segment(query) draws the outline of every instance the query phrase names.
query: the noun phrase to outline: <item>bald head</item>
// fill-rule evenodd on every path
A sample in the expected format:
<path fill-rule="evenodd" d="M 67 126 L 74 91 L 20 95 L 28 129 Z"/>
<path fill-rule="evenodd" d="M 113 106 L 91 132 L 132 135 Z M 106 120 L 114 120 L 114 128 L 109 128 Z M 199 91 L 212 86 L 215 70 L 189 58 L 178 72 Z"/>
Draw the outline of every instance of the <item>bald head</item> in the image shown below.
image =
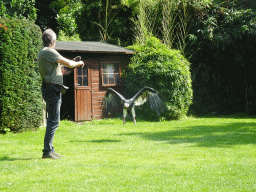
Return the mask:
<path fill-rule="evenodd" d="M 42 40 L 43 40 L 44 47 L 54 47 L 55 45 L 56 40 L 56 36 L 55 32 L 51 29 L 47 29 L 43 32 L 42 36 Z"/>

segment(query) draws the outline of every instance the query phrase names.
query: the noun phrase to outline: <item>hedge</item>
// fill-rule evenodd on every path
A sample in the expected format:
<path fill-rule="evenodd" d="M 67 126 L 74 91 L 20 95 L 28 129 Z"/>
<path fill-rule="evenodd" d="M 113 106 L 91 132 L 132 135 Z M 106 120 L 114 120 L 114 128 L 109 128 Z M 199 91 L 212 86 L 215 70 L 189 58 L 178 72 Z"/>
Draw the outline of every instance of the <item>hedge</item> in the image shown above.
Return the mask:
<path fill-rule="evenodd" d="M 145 86 L 151 87 L 159 91 L 166 99 L 166 104 L 168 108 L 168 113 L 162 116 L 168 119 L 178 119 L 184 116 L 186 116 L 192 101 L 193 94 L 191 82 L 190 63 L 183 57 L 179 51 L 171 49 L 167 49 L 165 45 L 160 42 L 160 40 L 154 37 L 149 38 L 145 44 L 136 44 L 128 48 L 136 50 L 137 52 L 132 58 L 129 66 L 127 72 L 123 76 L 123 80 L 125 87 L 124 93 L 130 97 Z M 143 118 L 148 120 L 152 120 L 157 118 L 156 114 L 149 113 L 150 109 L 145 106 L 144 105 L 141 109 L 137 107 L 136 114 L 139 118 Z"/>
<path fill-rule="evenodd" d="M 31 21 L 12 18 L 6 19 L 0 18 L 0 93 L 0 132 L 12 131 L 15 132 L 25 130 L 38 128 L 42 123 L 43 119 L 43 105 L 40 87 L 40 78 L 36 60 L 38 52 L 42 46 L 41 37 L 41 29 Z"/>

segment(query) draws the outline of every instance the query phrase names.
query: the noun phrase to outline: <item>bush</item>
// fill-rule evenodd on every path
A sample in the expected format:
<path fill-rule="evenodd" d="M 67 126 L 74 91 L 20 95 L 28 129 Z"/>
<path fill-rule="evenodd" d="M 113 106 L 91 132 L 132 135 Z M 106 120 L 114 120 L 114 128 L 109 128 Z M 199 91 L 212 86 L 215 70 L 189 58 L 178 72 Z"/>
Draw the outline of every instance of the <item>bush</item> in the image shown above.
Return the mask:
<path fill-rule="evenodd" d="M 5 132 L 7 129 L 15 132 L 26 129 L 33 129 L 38 127 L 41 125 L 43 118 L 43 106 L 40 88 L 40 78 L 36 59 L 39 51 L 42 45 L 41 38 L 41 32 L 40 28 L 28 20 L 10 19 L 0 19 L 0 87 L 0 111 L 1 115 L 0 120 L 0 132 Z"/>
<path fill-rule="evenodd" d="M 168 107 L 168 113 L 164 116 L 169 119 L 178 119 L 181 117 L 186 115 L 190 106 L 192 102 L 192 95 L 191 80 L 189 68 L 190 63 L 181 55 L 179 51 L 167 49 L 166 46 L 161 43 L 159 39 L 152 37 L 147 39 L 145 44 L 136 44 L 128 48 L 136 50 L 137 52 L 133 57 L 127 71 L 124 75 L 124 79 L 123 79 L 125 87 L 124 93 L 129 96 L 133 95 L 138 91 L 145 86 L 151 87 L 159 91 L 166 99 L 166 103 Z M 147 110 L 142 111 L 142 109 L 137 110 L 137 116 L 141 118 L 147 117 L 151 119 L 156 118 L 156 114 L 154 115 L 149 115 L 147 107 L 142 107 Z"/>

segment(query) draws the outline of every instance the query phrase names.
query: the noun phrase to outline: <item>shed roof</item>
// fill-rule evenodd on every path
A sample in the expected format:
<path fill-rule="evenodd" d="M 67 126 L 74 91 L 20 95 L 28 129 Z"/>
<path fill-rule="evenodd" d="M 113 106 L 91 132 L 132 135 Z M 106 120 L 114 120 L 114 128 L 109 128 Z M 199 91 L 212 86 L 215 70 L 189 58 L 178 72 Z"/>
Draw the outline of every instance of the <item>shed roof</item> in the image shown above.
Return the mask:
<path fill-rule="evenodd" d="M 55 49 L 59 51 L 70 52 L 79 52 L 98 53 L 113 53 L 128 54 L 132 54 L 136 51 L 128 49 L 127 49 L 123 47 L 106 43 L 98 42 L 84 41 L 80 42 L 62 41 L 57 41 L 56 44 Z"/>

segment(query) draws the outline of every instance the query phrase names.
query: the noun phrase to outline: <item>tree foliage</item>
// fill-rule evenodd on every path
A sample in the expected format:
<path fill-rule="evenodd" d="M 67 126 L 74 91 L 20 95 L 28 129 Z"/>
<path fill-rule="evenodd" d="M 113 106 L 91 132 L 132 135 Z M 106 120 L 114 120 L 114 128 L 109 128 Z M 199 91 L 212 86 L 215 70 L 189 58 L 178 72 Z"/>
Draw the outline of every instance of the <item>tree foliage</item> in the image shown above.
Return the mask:
<path fill-rule="evenodd" d="M 187 53 L 191 56 L 193 84 L 194 94 L 194 102 L 193 109 L 200 113 L 214 112 L 223 113 L 252 112 L 256 110 L 255 95 L 256 97 L 256 88 L 254 83 L 256 44 L 256 13 L 247 7 L 247 4 L 253 1 L 223 1 L 223 3 L 213 5 L 206 14 L 200 21 L 196 21 L 191 24 L 195 27 L 190 32 L 194 39 L 192 49 Z"/>
<path fill-rule="evenodd" d="M 153 88 L 159 91 L 166 99 L 166 104 L 168 107 L 168 111 L 165 117 L 169 119 L 178 119 L 181 117 L 186 115 L 190 106 L 192 102 L 192 93 L 190 72 L 189 68 L 190 64 L 180 53 L 179 51 L 173 50 L 169 50 L 165 45 L 161 43 L 159 39 L 153 37 L 146 39 L 145 44 L 136 44 L 129 48 L 135 49 L 137 52 L 133 57 L 127 71 L 124 75 L 125 94 L 131 96 L 133 95 L 143 87 L 148 86 Z M 139 113 L 138 111 L 137 114 L 141 118 L 145 118 L 152 119 L 156 118 L 156 114 L 152 115 L 149 114 L 150 108 L 143 111 L 139 109 Z"/>
<path fill-rule="evenodd" d="M 5 18 L 14 17 L 23 19 L 24 18 L 34 21 L 35 21 L 37 17 L 35 5 L 35 0 L 1 0 L 0 5 L 0 18 Z"/>
<path fill-rule="evenodd" d="M 79 14 L 81 9 L 82 9 L 82 5 L 81 0 L 72 0 L 74 1 L 66 0 L 56 0 L 51 3 L 51 7 L 56 8 L 54 9 L 58 10 L 57 16 L 57 20 L 59 27 L 58 26 L 58 31 L 64 33 L 65 35 L 70 37 L 75 35 L 78 33 L 77 28 L 77 23 L 76 18 L 77 18 Z"/>
<path fill-rule="evenodd" d="M 81 11 L 80 16 L 76 18 L 79 33 L 82 40 L 96 41 L 100 41 L 107 42 L 119 45 L 130 45 L 133 37 L 132 33 L 132 29 L 130 26 L 132 25 L 131 18 L 133 13 L 131 8 L 121 3 L 121 0 L 101 0 L 97 1 L 89 0 L 82 0 L 83 7 Z"/>
<path fill-rule="evenodd" d="M 58 9 L 52 6 L 52 3 L 55 1 L 49 0 L 35 0 L 36 2 L 35 6 L 37 10 L 37 18 L 35 22 L 41 29 L 42 31 L 47 28 L 51 28 L 52 29 L 58 34 L 59 30 L 58 29 L 59 26 L 57 20 Z"/>

